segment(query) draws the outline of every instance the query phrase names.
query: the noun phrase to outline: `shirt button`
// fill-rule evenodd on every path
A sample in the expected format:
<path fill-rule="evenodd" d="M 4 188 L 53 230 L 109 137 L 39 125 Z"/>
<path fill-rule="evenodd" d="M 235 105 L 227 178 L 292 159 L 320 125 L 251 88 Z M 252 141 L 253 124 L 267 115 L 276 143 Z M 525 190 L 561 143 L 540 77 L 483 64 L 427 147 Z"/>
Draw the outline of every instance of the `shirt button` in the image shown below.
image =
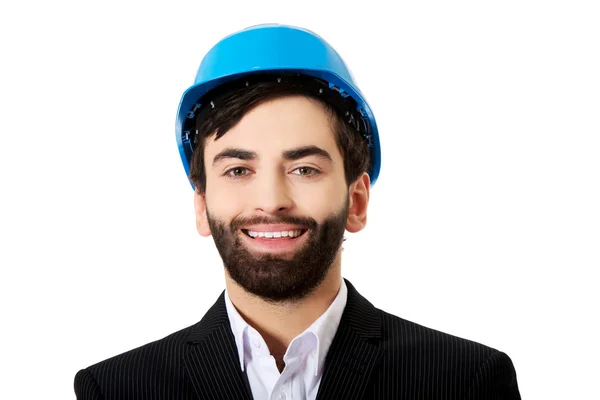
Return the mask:
<path fill-rule="evenodd" d="M 254 339 L 253 342 L 252 341 L 254 347 L 259 348 L 261 347 L 261 344 L 259 340 L 258 339 Z"/>
<path fill-rule="evenodd" d="M 287 393 L 284 392 L 280 393 L 279 398 L 281 400 L 285 400 L 286 398 L 286 394 Z"/>

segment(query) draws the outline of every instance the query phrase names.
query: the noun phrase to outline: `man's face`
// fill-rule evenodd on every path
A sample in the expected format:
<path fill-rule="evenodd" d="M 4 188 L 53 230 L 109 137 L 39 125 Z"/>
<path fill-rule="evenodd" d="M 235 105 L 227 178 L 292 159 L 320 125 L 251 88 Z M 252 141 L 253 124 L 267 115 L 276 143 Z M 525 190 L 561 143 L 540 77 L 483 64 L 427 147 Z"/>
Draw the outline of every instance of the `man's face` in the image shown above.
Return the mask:
<path fill-rule="evenodd" d="M 197 221 L 199 232 L 204 235 L 212 235 L 230 277 L 247 291 L 270 301 L 301 299 L 313 291 L 325 278 L 334 262 L 339 262 L 339 255 L 347 222 L 350 200 L 344 174 L 343 158 L 337 147 L 328 116 L 320 104 L 299 95 L 273 100 L 262 104 L 245 115 L 239 123 L 219 139 L 208 138 L 205 147 L 206 189 L 204 197 L 196 193 Z"/>

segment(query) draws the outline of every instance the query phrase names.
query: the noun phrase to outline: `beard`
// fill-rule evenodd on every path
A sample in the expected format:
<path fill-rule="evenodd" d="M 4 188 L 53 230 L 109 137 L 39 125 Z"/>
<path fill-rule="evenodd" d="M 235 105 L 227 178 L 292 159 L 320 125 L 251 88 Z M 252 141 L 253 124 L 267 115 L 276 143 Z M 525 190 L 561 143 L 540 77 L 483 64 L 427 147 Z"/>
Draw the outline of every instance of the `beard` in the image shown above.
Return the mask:
<path fill-rule="evenodd" d="M 283 215 L 275 218 L 264 217 L 234 218 L 228 228 L 226 223 L 210 216 L 207 209 L 207 217 L 214 241 L 226 269 L 233 280 L 248 292 L 272 303 L 299 300 L 309 295 L 324 281 L 344 240 L 343 236 L 349 211 L 349 198 L 346 198 L 345 205 L 338 211 L 331 214 L 320 224 L 310 217 L 296 217 Z M 253 253 L 245 247 L 240 236 L 244 234 L 239 227 L 257 224 L 293 224 L 307 227 L 305 243 L 292 257 L 265 253 Z"/>

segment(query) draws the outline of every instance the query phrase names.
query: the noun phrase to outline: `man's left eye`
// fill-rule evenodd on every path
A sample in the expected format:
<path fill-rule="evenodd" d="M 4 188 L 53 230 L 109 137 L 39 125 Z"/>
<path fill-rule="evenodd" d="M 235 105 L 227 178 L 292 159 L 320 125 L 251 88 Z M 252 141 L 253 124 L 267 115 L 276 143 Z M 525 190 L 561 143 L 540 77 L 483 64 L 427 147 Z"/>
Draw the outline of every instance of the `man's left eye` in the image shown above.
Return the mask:
<path fill-rule="evenodd" d="M 294 170 L 293 173 L 297 175 L 307 176 L 316 175 L 320 173 L 320 171 L 314 168 L 310 167 L 299 167 Z"/>

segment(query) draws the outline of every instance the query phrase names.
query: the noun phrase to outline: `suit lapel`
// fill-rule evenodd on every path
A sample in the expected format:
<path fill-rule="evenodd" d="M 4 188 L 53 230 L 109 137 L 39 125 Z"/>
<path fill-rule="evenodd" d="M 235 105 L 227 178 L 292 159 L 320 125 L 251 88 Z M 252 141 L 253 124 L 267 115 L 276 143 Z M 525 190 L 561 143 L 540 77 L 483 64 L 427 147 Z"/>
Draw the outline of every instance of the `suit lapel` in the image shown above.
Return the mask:
<path fill-rule="evenodd" d="M 245 376 L 240 367 L 237 349 L 233 335 L 231 331 L 224 300 L 224 294 L 222 294 L 217 301 L 206 314 L 200 322 L 193 327 L 188 338 L 189 349 L 183 358 L 184 364 L 199 398 L 220 400 L 233 399 L 253 399 Z"/>
<path fill-rule="evenodd" d="M 374 306 L 358 293 L 351 283 L 346 280 L 346 284 L 348 288 L 348 296 L 347 303 L 334 339 L 328 353 L 318 393 L 317 400 L 332 399 L 359 399 L 363 397 L 382 354 L 379 344 L 379 339 L 381 335 L 381 323 L 378 311 Z"/>

